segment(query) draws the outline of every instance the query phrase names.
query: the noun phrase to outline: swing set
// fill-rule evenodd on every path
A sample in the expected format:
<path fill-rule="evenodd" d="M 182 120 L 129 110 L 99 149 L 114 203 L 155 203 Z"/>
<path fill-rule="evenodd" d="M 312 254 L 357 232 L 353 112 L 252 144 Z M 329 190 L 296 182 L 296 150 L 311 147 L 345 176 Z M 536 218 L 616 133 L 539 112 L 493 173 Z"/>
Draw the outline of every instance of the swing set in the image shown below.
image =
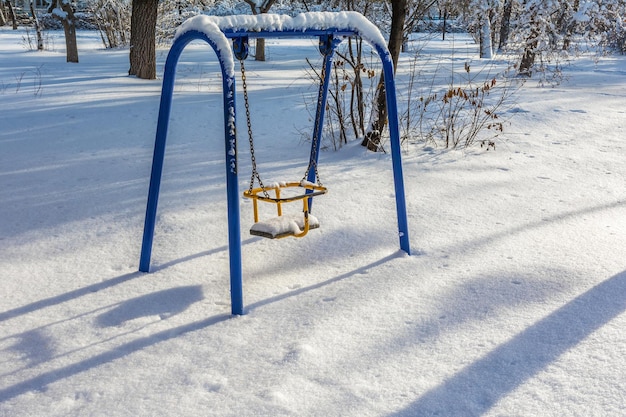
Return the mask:
<path fill-rule="evenodd" d="M 196 16 L 184 22 L 179 29 L 166 60 L 155 141 L 139 268 L 143 272 L 149 272 L 160 186 L 177 63 L 182 51 L 191 41 L 202 40 L 208 43 L 217 55 L 221 66 L 224 110 L 224 127 L 230 277 L 231 309 L 233 315 L 244 315 L 243 298 L 237 150 L 234 58 L 238 59 L 240 64 L 252 169 L 249 187 L 242 196 L 252 200 L 254 221 L 250 234 L 275 239 L 287 237 L 303 237 L 311 230 L 319 227 L 319 221 L 311 214 L 312 199 L 328 192 L 319 179 L 318 160 L 331 68 L 336 47 L 347 37 L 360 36 L 376 50 L 382 62 L 388 113 L 390 140 L 400 249 L 410 254 L 409 237 L 401 159 L 398 119 L 393 68 L 391 57 L 380 32 L 374 25 L 357 12 L 315 12 L 301 14 L 293 18 L 281 15 L 231 16 L 224 17 Z M 244 61 L 248 54 L 249 38 L 303 38 L 318 37 L 323 61 L 309 161 L 303 177 L 300 181 L 264 185 L 257 168 L 251 122 Z M 258 202 L 276 204 L 277 217 L 266 220 L 259 220 Z M 283 214 L 283 204 L 302 202 L 302 214 L 289 215 Z"/>
<path fill-rule="evenodd" d="M 311 230 L 319 227 L 319 222 L 310 215 L 312 198 L 327 193 L 327 188 L 322 185 L 317 168 L 317 153 L 319 149 L 318 143 L 323 113 L 319 107 L 323 105 L 324 95 L 324 68 L 322 72 L 316 108 L 316 117 L 309 163 L 303 177 L 300 181 L 275 184 L 269 187 L 265 186 L 258 171 L 256 161 L 247 84 L 247 79 L 244 62 L 248 55 L 248 39 L 244 37 L 234 38 L 233 45 L 234 56 L 239 60 L 240 66 L 250 152 L 252 170 L 249 189 L 243 193 L 244 198 L 252 199 L 253 203 L 254 224 L 250 230 L 250 234 L 268 238 L 303 237 Z M 258 201 L 276 204 L 277 210 L 277 217 L 263 222 L 259 221 Z M 302 216 L 291 216 L 283 215 L 282 207 L 283 203 L 295 202 L 302 201 Z M 303 192 L 286 196 L 281 192 L 287 189 L 299 189 Z M 316 183 L 308 181 L 312 172 Z M 254 187 L 256 181 L 260 187 Z M 275 193 L 273 197 L 269 196 L 271 192 Z"/>

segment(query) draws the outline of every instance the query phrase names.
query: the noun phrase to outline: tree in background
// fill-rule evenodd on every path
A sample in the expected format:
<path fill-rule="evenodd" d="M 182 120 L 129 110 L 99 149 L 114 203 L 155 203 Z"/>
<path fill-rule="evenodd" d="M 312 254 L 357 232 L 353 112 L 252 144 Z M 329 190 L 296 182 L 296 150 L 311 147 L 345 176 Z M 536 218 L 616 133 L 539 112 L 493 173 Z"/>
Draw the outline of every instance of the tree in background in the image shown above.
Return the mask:
<path fill-rule="evenodd" d="M 387 113 L 386 96 L 384 84 L 384 76 L 381 72 L 381 76 L 378 83 L 375 96 L 374 107 L 370 118 L 371 122 L 363 140 L 361 145 L 372 151 L 380 151 L 381 138 L 382 132 L 387 122 Z M 390 0 L 392 8 L 391 28 L 388 45 L 388 48 L 392 59 L 394 70 L 396 69 L 404 38 L 404 27 L 407 11 L 407 0 Z"/>
<path fill-rule="evenodd" d="M 507 46 L 510 33 L 511 29 L 511 18 L 513 11 L 514 0 L 505 0 L 502 9 L 502 13 L 500 23 L 499 40 L 498 47 L 498 51 L 503 51 Z"/>
<path fill-rule="evenodd" d="M 580 5 L 580 9 L 576 15 L 578 16 L 577 23 L 584 23 L 584 31 L 594 38 L 597 44 L 601 47 L 603 52 L 613 52 L 626 53 L 626 25 L 624 19 L 626 12 L 626 0 L 620 0 L 602 1 L 598 0 L 594 2 L 584 2 Z"/>
<path fill-rule="evenodd" d="M 76 34 L 76 19 L 73 8 L 69 2 L 62 0 L 52 0 L 47 11 L 55 18 L 60 21 L 64 29 L 65 40 L 66 44 L 66 58 L 67 62 L 78 63 L 79 61 Z"/>
<path fill-rule="evenodd" d="M 43 35 L 42 31 L 42 27 L 39 21 L 36 11 L 34 7 L 34 3 L 32 0 L 30 3 L 30 9 L 32 16 L 32 17 L 36 32 L 37 44 L 37 50 L 39 51 L 43 51 L 44 49 Z"/>
<path fill-rule="evenodd" d="M 493 53 L 493 43 L 495 32 L 491 30 L 495 23 L 494 21 L 502 2 L 499 0 L 471 0 L 459 6 L 459 11 L 463 14 L 464 18 L 467 22 L 468 30 L 473 34 L 479 45 L 479 54 L 480 58 L 492 59 Z"/>
<path fill-rule="evenodd" d="M 6 2 L 8 8 L 9 16 L 12 22 L 12 26 L 13 30 L 18 30 L 17 19 L 12 3 L 9 1 Z"/>
<path fill-rule="evenodd" d="M 111 0 L 91 0 L 88 5 L 89 9 L 92 14 L 105 48 L 115 48 L 128 45 L 130 40 L 130 28 L 131 12 L 130 5 L 127 1 Z"/>
<path fill-rule="evenodd" d="M 6 25 L 7 22 L 5 14 L 5 8 L 4 1 L 2 1 L 0 0 L 0 26 L 2 26 Z"/>
<path fill-rule="evenodd" d="M 560 57 L 565 49 L 569 48 L 570 41 L 576 26 L 575 22 L 580 18 L 577 11 L 579 6 L 576 1 L 564 0 L 525 0 L 522 5 L 513 36 L 522 41 L 522 52 L 518 67 L 518 74 L 526 76 L 531 76 L 537 65 L 537 60 L 542 63 L 549 62 Z M 589 40 L 586 31 L 581 31 L 581 40 Z"/>
<path fill-rule="evenodd" d="M 132 0 L 131 30 L 130 43 L 130 64 L 129 75 L 134 75 L 142 79 L 156 79 L 156 29 L 158 10 L 158 0 Z"/>
<path fill-rule="evenodd" d="M 253 15 L 263 14 L 267 13 L 275 2 L 275 0 L 244 0 L 250 7 L 252 11 Z M 255 59 L 258 61 L 266 61 L 265 50 L 265 38 L 256 38 Z"/>
<path fill-rule="evenodd" d="M 406 42 L 408 39 L 408 35 L 413 32 L 418 25 L 423 21 L 424 17 L 428 15 L 430 9 L 439 2 L 437 0 L 415 0 L 408 2 L 404 26 L 404 38 L 402 52 L 405 52 L 406 46 Z"/>
<path fill-rule="evenodd" d="M 447 29 L 448 20 L 451 14 L 455 12 L 458 6 L 459 2 L 454 0 L 439 0 L 437 1 L 439 12 L 439 16 L 443 23 L 442 26 L 442 40 L 445 40 Z"/>
<path fill-rule="evenodd" d="M 575 16 L 578 14 L 580 7 L 580 0 L 574 0 L 571 4 L 568 2 L 562 13 L 560 21 L 560 25 L 563 36 L 563 50 L 568 50 L 571 44 L 572 38 L 577 28 L 578 24 L 577 20 Z"/>

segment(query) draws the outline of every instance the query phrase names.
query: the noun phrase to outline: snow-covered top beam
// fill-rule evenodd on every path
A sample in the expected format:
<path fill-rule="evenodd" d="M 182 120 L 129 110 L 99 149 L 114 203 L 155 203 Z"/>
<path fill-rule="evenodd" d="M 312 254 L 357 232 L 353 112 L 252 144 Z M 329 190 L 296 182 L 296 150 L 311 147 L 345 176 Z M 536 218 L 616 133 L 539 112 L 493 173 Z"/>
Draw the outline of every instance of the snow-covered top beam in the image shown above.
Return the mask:
<path fill-rule="evenodd" d="M 199 15 L 188 19 L 180 25 L 176 32 L 173 47 L 179 54 L 187 43 L 194 39 L 203 39 L 212 44 L 218 54 L 225 76 L 234 77 L 234 59 L 231 44 L 228 39 L 245 36 L 252 37 L 294 38 L 313 37 L 325 35 L 342 36 L 359 36 L 377 50 L 383 60 L 391 62 L 386 43 L 379 29 L 358 12 L 347 11 L 343 12 L 316 12 L 302 13 L 294 17 L 274 14 L 222 16 Z"/>
<path fill-rule="evenodd" d="M 386 49 L 386 42 L 379 29 L 361 14 L 357 12 L 345 11 L 343 12 L 315 12 L 301 13 L 294 17 L 286 15 L 269 14 L 224 16 L 223 17 L 202 15 L 192 17 L 181 24 L 176 33 L 176 39 L 189 31 L 194 30 L 204 33 L 210 37 L 214 36 L 216 31 L 223 33 L 225 37 L 230 38 L 246 34 L 251 37 L 302 37 L 307 35 L 316 36 L 321 32 L 332 33 L 339 35 L 358 35 L 376 48 Z"/>

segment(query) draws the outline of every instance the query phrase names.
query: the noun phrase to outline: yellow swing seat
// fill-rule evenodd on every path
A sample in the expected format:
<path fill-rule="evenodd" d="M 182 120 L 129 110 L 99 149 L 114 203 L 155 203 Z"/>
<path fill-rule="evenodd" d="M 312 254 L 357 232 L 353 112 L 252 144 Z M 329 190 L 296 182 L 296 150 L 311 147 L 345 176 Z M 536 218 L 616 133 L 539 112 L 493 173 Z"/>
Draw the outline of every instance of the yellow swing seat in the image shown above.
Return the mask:
<path fill-rule="evenodd" d="M 296 237 L 303 237 L 307 234 L 309 230 L 319 228 L 319 220 L 309 213 L 309 199 L 313 197 L 325 194 L 328 190 L 320 185 L 311 183 L 307 181 L 300 182 L 291 182 L 275 184 L 271 186 L 260 187 L 245 191 L 244 190 L 243 197 L 253 199 L 254 223 L 250 230 L 250 234 L 263 237 L 274 239 L 282 238 L 291 236 Z M 277 205 L 277 217 L 262 221 L 259 221 L 258 207 L 258 201 L 273 203 Z M 297 201 L 303 201 L 303 214 L 289 214 L 283 215 L 282 210 L 282 204 Z M 286 196 L 281 193 L 283 189 L 304 189 L 304 193 L 298 193 L 294 194 L 290 193 Z M 274 196 L 270 195 L 269 191 L 273 192 Z"/>

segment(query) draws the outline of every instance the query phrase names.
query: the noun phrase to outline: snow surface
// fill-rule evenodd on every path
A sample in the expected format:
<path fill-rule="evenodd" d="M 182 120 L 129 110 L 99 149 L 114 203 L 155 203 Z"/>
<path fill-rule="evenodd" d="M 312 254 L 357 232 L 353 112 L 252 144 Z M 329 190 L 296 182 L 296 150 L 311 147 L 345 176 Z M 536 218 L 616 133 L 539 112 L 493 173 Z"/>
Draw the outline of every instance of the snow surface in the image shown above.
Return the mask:
<path fill-rule="evenodd" d="M 251 203 L 242 198 L 244 293 L 247 315 L 230 317 L 221 85 L 218 66 L 205 44 L 191 44 L 180 59 L 150 275 L 137 272 L 161 82 L 129 78 L 127 50 L 102 51 L 96 33 L 79 32 L 80 65 L 65 63 L 62 33 L 49 32 L 49 52 L 27 52 L 22 44 L 23 31 L 0 30 L 0 416 L 623 416 L 626 390 L 626 182 L 625 146 L 626 58 L 580 59 L 565 69 L 569 81 L 555 88 L 537 88 L 529 83 L 520 91 L 505 141 L 499 141 L 495 150 L 446 151 L 422 145 L 405 144 L 404 167 L 413 257 L 398 251 L 390 155 L 366 153 L 357 143 L 320 155 L 320 174 L 330 193 L 315 200 L 314 212 L 322 225 L 302 239 L 268 240 L 247 235 L 252 216 Z M 311 125 L 302 97 L 316 92 L 305 75 L 304 55 L 319 59 L 314 41 L 268 41 L 269 61 L 247 63 L 259 170 L 267 180 L 302 177 L 308 150 L 299 133 Z M 423 47 L 422 56 L 443 56 L 462 73 L 468 55 L 476 69 L 478 46 L 457 35 L 444 42 L 435 39 Z M 250 169 L 245 140 L 240 143 L 240 173 Z M 411 56 L 402 56 L 398 69 L 401 98 L 405 71 Z M 159 72 L 167 51 L 159 51 Z M 242 173 L 241 190 L 247 189 L 247 179 Z"/>

